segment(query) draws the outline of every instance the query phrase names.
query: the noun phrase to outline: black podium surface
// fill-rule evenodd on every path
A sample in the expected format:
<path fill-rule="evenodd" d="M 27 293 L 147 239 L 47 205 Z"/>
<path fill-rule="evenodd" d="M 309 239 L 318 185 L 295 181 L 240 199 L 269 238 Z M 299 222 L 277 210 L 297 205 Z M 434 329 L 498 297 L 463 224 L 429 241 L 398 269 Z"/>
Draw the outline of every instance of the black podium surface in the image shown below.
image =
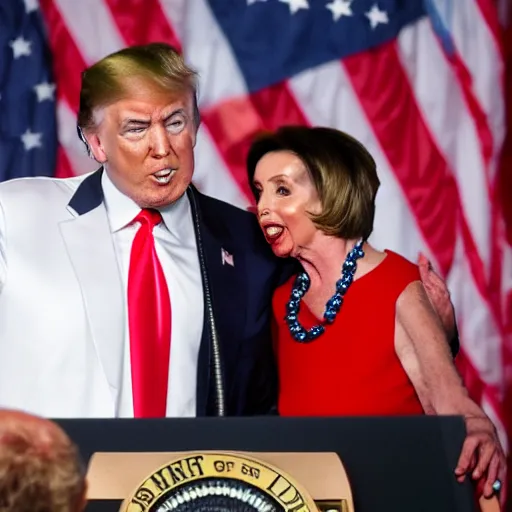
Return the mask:
<path fill-rule="evenodd" d="M 232 450 L 262 452 L 336 452 L 342 460 L 352 487 L 356 512 L 471 512 L 477 509 L 473 500 L 473 488 L 469 481 L 459 484 L 454 477 L 454 471 L 465 435 L 463 418 L 422 416 L 398 418 L 290 418 L 268 417 L 246 418 L 210 418 L 143 420 L 128 419 L 92 420 L 56 420 L 79 446 L 86 462 L 94 452 L 144 452 L 203 450 Z M 87 512 L 117 511 L 120 505 L 117 501 L 89 502 Z"/>

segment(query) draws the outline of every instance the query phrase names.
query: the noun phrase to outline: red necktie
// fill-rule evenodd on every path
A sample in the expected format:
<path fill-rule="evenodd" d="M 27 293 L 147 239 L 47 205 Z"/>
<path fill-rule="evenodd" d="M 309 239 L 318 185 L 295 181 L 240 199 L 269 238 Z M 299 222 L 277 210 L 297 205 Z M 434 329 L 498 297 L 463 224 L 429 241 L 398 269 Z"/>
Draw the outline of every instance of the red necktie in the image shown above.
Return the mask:
<path fill-rule="evenodd" d="M 161 265 L 156 253 L 153 235 L 153 227 L 162 221 L 160 214 L 157 210 L 142 210 L 134 220 L 142 223 L 136 234 L 132 245 L 128 281 L 128 307 L 133 401 L 135 417 L 165 417 L 168 385 L 171 326 L 171 307 L 168 289 Z"/>

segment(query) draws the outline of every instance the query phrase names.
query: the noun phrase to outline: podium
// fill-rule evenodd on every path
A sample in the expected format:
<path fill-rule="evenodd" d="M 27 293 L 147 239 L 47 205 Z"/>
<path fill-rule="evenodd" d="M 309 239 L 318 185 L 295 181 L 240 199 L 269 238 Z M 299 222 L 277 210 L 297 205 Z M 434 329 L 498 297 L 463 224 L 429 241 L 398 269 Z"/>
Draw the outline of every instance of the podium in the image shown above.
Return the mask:
<path fill-rule="evenodd" d="M 140 420 L 132 419 L 110 419 L 56 420 L 78 445 L 86 464 L 90 461 L 93 454 L 137 452 L 202 452 L 219 451 L 265 453 L 335 453 L 343 463 L 350 484 L 355 512 L 432 512 L 476 512 L 472 483 L 467 479 L 463 484 L 456 481 L 454 472 L 465 435 L 465 426 L 461 417 L 422 416 L 414 417 L 286 418 L 271 416 L 246 418 L 211 418 Z M 86 512 L 113 512 L 119 510 L 121 500 L 91 500 L 87 507 Z"/>

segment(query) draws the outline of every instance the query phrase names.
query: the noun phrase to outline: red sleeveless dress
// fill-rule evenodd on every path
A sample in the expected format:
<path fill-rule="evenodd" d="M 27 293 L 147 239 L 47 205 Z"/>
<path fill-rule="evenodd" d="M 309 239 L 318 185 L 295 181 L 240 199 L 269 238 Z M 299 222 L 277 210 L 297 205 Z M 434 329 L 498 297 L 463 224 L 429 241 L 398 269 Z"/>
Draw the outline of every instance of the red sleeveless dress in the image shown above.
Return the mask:
<path fill-rule="evenodd" d="M 352 283 L 345 296 L 344 302 L 333 324 L 327 326 L 324 333 L 313 342 L 302 344 L 293 340 L 284 319 L 294 277 L 276 290 L 273 299 L 273 309 L 277 330 L 275 339 L 280 385 L 278 408 L 280 416 L 414 415 L 424 413 L 414 388 L 396 354 L 394 345 L 395 305 L 399 296 L 409 283 L 420 280 L 418 267 L 394 252 L 387 250 L 385 259 L 374 269 Z M 320 322 L 301 301 L 299 321 L 307 329 Z"/>

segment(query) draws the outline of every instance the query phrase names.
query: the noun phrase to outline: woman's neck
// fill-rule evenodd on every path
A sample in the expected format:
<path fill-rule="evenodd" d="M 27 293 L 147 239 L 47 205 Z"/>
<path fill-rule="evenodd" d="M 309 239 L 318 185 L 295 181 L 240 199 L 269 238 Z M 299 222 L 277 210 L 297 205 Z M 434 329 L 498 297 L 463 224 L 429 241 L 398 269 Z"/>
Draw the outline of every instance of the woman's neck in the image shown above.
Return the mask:
<path fill-rule="evenodd" d="M 310 247 L 303 249 L 298 256 L 298 259 L 309 276 L 311 283 L 310 287 L 314 289 L 321 288 L 327 284 L 330 288 L 340 278 L 342 266 L 347 256 L 359 240 L 348 240 L 321 234 L 314 240 Z"/>

